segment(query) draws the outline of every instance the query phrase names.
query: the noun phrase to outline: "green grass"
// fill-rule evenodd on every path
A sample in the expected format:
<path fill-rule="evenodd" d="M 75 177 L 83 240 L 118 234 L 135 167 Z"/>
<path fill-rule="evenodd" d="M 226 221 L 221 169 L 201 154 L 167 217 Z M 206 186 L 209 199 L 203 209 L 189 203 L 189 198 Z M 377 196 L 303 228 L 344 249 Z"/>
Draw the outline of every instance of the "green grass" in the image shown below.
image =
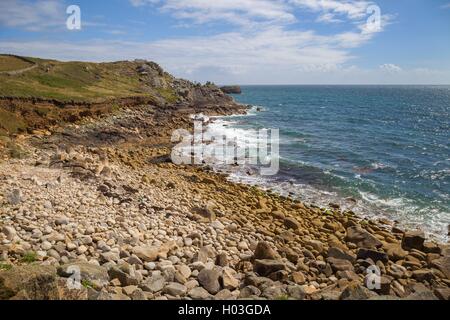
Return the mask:
<path fill-rule="evenodd" d="M 171 103 L 175 102 L 178 98 L 172 89 L 156 88 L 149 86 L 150 81 L 143 79 L 136 71 L 140 64 L 133 62 L 99 63 L 75 62 L 63 62 L 33 58 L 26 58 L 38 64 L 38 68 L 16 75 L 0 74 L 0 96 L 17 97 L 36 97 L 66 101 L 101 101 L 118 98 L 141 96 L 152 97 L 159 95 Z M 167 82 L 167 76 L 163 74 L 162 79 Z M 0 56 L 5 59 L 10 57 Z"/>
<path fill-rule="evenodd" d="M 0 271 L 7 271 L 12 269 L 12 265 L 8 264 L 0 263 Z"/>
<path fill-rule="evenodd" d="M 20 261 L 23 263 L 27 263 L 29 264 L 37 261 L 38 260 L 37 255 L 35 252 L 31 251 L 27 252 L 22 256 L 22 257 Z"/>
<path fill-rule="evenodd" d="M 92 288 L 94 288 L 94 284 L 90 281 L 86 279 L 83 279 L 81 282 L 82 286 L 87 289 Z"/>

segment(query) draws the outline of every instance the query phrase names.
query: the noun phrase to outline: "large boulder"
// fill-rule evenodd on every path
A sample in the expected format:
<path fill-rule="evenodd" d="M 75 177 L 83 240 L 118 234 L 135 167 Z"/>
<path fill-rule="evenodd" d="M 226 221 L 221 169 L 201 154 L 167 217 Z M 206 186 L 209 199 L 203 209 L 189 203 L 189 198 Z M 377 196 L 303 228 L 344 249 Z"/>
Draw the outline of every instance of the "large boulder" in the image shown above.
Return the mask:
<path fill-rule="evenodd" d="M 108 271 L 106 268 L 92 264 L 84 262 L 74 262 L 76 263 L 71 263 L 58 267 L 57 272 L 59 276 L 66 278 L 73 276 L 78 272 L 80 277 L 79 280 L 82 281 L 88 281 L 93 283 L 101 287 L 108 285 L 109 279 Z"/>
<path fill-rule="evenodd" d="M 221 289 L 221 287 L 219 281 L 220 275 L 219 271 L 215 270 L 216 269 L 212 270 L 204 269 L 199 273 L 198 277 L 198 281 L 202 287 L 212 294 L 217 294 Z"/>
<path fill-rule="evenodd" d="M 259 260 L 264 259 L 275 260 L 280 258 L 279 254 L 274 250 L 272 248 L 267 242 L 259 242 L 255 250 L 254 254 L 254 258 Z"/>
<path fill-rule="evenodd" d="M 409 231 L 404 234 L 404 236 L 402 242 L 402 248 L 409 251 L 409 250 L 413 249 L 422 250 L 425 239 L 425 234 L 421 231 Z"/>
<path fill-rule="evenodd" d="M 359 248 L 368 248 L 366 249 L 378 248 L 382 246 L 382 243 L 373 235 L 369 233 L 369 232 L 358 226 L 348 227 L 347 232 L 346 241 L 349 242 L 356 244 Z"/>

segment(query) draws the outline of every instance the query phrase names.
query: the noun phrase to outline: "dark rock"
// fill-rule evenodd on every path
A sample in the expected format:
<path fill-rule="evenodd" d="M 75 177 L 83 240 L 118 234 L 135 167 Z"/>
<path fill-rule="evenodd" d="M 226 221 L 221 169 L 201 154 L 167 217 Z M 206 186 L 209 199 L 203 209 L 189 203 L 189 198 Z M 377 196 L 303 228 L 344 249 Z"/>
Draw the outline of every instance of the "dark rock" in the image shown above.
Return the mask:
<path fill-rule="evenodd" d="M 283 262 L 275 260 L 272 260 L 264 259 L 262 260 L 255 260 L 254 265 L 254 271 L 261 276 L 267 276 L 272 273 L 282 270 L 285 270 L 285 266 Z"/>
<path fill-rule="evenodd" d="M 229 94 L 241 94 L 242 92 L 240 86 L 224 86 L 219 89 L 224 93 Z"/>
<path fill-rule="evenodd" d="M 215 264 L 222 267 L 228 266 L 229 263 L 228 258 L 226 253 L 221 253 L 216 256 L 216 259 Z"/>
<path fill-rule="evenodd" d="M 413 249 L 422 250 L 425 239 L 425 234 L 421 231 L 409 231 L 404 234 L 402 242 L 402 248 L 409 251 L 409 250 Z"/>
<path fill-rule="evenodd" d="M 448 279 L 450 279 L 450 256 L 444 256 L 431 262 L 431 265 L 442 272 L 447 278 Z"/>
<path fill-rule="evenodd" d="M 261 291 L 256 287 L 251 285 L 244 287 L 241 291 L 240 289 L 240 293 L 239 297 L 244 299 L 256 296 L 257 297 L 261 295 Z"/>
<path fill-rule="evenodd" d="M 386 253 L 369 249 L 359 249 L 357 254 L 357 258 L 359 259 L 363 259 L 364 260 L 369 258 L 373 260 L 375 262 L 380 261 L 386 263 L 388 260 L 388 256 Z"/>

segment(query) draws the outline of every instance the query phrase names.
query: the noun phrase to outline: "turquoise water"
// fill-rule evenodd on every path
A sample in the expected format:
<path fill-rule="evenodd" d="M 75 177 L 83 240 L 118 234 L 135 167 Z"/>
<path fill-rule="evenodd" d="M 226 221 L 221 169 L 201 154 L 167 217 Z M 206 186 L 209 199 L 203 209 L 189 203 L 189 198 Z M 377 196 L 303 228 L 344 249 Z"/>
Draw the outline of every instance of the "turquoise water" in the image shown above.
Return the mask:
<path fill-rule="evenodd" d="M 281 139 L 280 151 L 281 159 L 281 169 L 277 176 L 271 177 L 241 175 L 234 179 L 262 185 L 280 192 L 298 197 L 305 201 L 326 205 L 331 202 L 336 203 L 370 217 L 386 217 L 407 227 L 420 228 L 441 239 L 446 238 L 450 221 L 450 86 L 247 86 L 242 88 L 244 94 L 234 96 L 237 101 L 262 108 L 262 112 L 253 111 L 247 116 L 227 118 L 221 123 L 224 129 L 237 128 L 243 131 L 253 128 L 279 128 Z"/>

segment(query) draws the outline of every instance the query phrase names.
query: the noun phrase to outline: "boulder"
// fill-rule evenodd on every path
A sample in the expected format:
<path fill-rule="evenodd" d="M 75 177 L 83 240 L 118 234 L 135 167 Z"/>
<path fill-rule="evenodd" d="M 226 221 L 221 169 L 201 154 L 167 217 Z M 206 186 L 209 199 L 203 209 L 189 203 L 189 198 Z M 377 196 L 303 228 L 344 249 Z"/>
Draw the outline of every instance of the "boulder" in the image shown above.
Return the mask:
<path fill-rule="evenodd" d="M 328 251 L 328 257 L 331 258 L 335 258 L 343 260 L 347 260 L 353 264 L 356 260 L 356 258 L 353 253 L 349 252 L 345 252 L 345 251 L 339 248 L 335 247 L 330 247 Z"/>
<path fill-rule="evenodd" d="M 254 254 L 254 258 L 257 259 L 261 260 L 263 259 L 276 260 L 280 258 L 279 254 L 274 250 L 272 248 L 267 242 L 259 242 L 255 250 Z"/>
<path fill-rule="evenodd" d="M 186 294 L 187 290 L 187 289 L 184 285 L 177 283 L 173 282 L 166 285 L 163 290 L 164 293 L 173 296 L 183 296 Z"/>
<path fill-rule="evenodd" d="M 214 294 L 218 293 L 221 289 L 221 287 L 219 281 L 220 275 L 219 271 L 215 270 L 216 269 L 212 270 L 204 269 L 202 270 L 201 270 L 198 276 L 198 281 L 202 287 L 208 291 L 209 293 Z"/>
<path fill-rule="evenodd" d="M 331 267 L 335 272 L 340 271 L 353 271 L 354 269 L 353 265 L 350 261 L 342 259 L 332 258 L 327 258 L 327 262 L 331 265 Z"/>
<path fill-rule="evenodd" d="M 254 268 L 254 272 L 258 273 L 261 276 L 266 276 L 270 275 L 270 274 L 281 270 L 285 270 L 285 265 L 283 262 L 276 260 L 262 259 L 260 260 L 255 260 L 253 267 Z"/>
<path fill-rule="evenodd" d="M 421 231 L 409 231 L 404 234 L 402 241 L 402 248 L 409 251 L 409 250 L 413 249 L 422 250 L 425 239 L 425 234 Z"/>
<path fill-rule="evenodd" d="M 367 300 L 371 298 L 375 297 L 378 295 L 376 293 L 363 286 L 357 282 L 352 282 L 347 286 L 341 294 L 340 296 L 340 300 Z"/>
<path fill-rule="evenodd" d="M 357 253 L 357 259 L 362 259 L 364 260 L 369 258 L 373 260 L 376 263 L 378 261 L 385 263 L 388 261 L 388 256 L 386 253 L 374 250 L 361 248 L 363 249 L 359 249 Z"/>
<path fill-rule="evenodd" d="M 374 248 L 378 248 L 382 246 L 382 243 L 373 235 L 368 232 L 362 228 L 358 226 L 348 227 L 347 232 L 346 241 L 349 242 L 356 244 L 359 248 L 367 248 L 369 249 Z"/>

